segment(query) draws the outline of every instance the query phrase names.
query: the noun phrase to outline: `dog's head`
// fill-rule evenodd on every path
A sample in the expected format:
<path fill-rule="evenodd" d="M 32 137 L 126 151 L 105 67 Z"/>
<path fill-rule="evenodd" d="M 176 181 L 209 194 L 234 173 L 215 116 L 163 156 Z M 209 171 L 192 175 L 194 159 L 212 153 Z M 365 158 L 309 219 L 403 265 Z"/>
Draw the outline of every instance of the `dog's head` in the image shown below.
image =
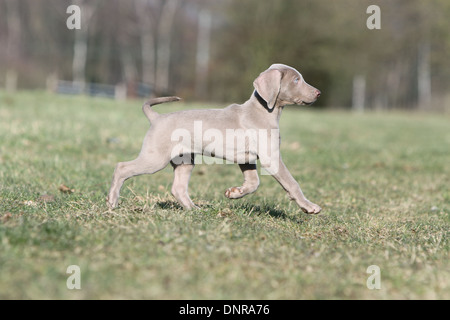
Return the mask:
<path fill-rule="evenodd" d="M 309 105 L 316 101 L 321 94 L 321 92 L 304 81 L 302 75 L 295 69 L 283 64 L 273 64 L 266 70 L 260 74 L 253 84 L 255 89 L 258 93 L 266 102 L 269 109 L 273 109 L 275 105 L 282 106 L 290 104 L 305 105 Z"/>

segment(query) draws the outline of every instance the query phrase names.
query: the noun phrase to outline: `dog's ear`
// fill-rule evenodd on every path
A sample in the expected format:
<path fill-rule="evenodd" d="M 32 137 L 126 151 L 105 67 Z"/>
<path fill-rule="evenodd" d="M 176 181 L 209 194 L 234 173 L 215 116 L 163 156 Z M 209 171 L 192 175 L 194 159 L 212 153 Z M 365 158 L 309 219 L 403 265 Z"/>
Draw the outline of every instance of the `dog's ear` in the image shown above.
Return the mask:
<path fill-rule="evenodd" d="M 253 83 L 254 87 L 258 93 L 266 102 L 269 109 L 273 109 L 275 105 L 278 96 L 281 88 L 281 84 L 282 74 L 279 70 L 275 69 L 268 69 L 260 74 Z"/>

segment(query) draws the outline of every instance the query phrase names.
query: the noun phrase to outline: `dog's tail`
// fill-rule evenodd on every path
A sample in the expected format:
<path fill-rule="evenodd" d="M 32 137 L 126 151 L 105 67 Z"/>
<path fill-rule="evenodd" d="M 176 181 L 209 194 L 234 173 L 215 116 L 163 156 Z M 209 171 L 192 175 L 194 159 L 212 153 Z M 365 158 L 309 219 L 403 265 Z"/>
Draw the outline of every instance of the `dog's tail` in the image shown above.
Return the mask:
<path fill-rule="evenodd" d="M 158 115 L 158 113 L 152 109 L 152 106 L 155 105 L 167 102 L 179 101 L 181 98 L 174 96 L 170 96 L 172 97 L 165 97 L 155 98 L 151 99 L 144 103 L 142 109 L 144 113 L 151 123 Z"/>

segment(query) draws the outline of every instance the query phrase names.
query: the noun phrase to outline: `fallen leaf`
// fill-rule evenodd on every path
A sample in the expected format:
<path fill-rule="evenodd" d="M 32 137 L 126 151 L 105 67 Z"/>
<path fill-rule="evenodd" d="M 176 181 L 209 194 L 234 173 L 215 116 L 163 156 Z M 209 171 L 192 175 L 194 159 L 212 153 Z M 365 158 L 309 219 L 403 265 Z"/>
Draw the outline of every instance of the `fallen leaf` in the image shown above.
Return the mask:
<path fill-rule="evenodd" d="M 75 192 L 75 190 L 70 188 L 63 184 L 61 184 L 58 188 L 59 191 L 63 193 L 67 193 L 70 194 Z"/>
<path fill-rule="evenodd" d="M 1 222 L 4 223 L 8 221 L 8 220 L 12 218 L 12 214 L 10 212 L 6 212 L 1 218 Z"/>
<path fill-rule="evenodd" d="M 196 175 L 200 175 L 201 176 L 205 174 L 205 170 L 203 168 L 199 168 L 201 169 L 194 171 Z"/>

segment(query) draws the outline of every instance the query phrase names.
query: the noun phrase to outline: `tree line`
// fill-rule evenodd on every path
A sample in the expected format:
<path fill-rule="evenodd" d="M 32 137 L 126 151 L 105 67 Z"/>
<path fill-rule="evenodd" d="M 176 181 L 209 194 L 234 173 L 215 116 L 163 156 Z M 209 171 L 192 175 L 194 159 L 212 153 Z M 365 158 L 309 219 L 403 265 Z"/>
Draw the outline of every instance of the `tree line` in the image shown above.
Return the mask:
<path fill-rule="evenodd" d="M 51 79 L 116 84 L 146 83 L 152 87 L 155 95 L 175 94 L 194 100 L 237 102 L 244 100 L 251 94 L 253 80 L 261 72 L 273 63 L 284 63 L 297 68 L 309 82 L 323 91 L 319 106 L 384 109 L 397 108 L 420 109 L 448 109 L 449 99 L 450 70 L 448 61 L 450 50 L 450 2 L 443 0 L 375 0 L 371 1 L 333 0 L 139 0 L 130 1 L 106 0 L 0 0 L 0 87 L 8 90 L 45 88 Z M 78 5 L 81 13 L 81 28 L 72 30 L 67 27 L 67 20 L 72 14 L 66 10 L 71 5 Z M 380 7 L 380 29 L 369 29 L 366 22 L 372 15 L 366 10 L 371 4 Z"/>

